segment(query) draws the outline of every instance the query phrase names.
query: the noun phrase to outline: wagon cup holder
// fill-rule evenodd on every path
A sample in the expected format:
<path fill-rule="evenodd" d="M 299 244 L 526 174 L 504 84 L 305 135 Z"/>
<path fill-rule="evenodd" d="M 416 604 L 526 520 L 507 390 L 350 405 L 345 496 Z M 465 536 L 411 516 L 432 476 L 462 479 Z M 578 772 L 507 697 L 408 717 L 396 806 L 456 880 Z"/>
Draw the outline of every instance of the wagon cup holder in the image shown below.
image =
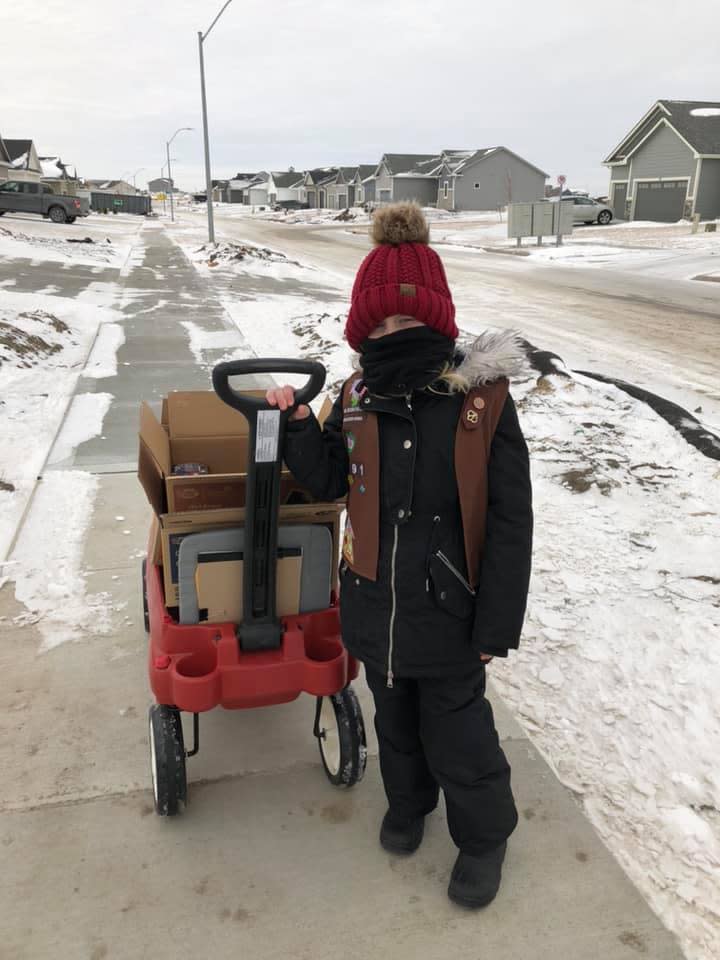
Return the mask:
<path fill-rule="evenodd" d="M 213 649 L 198 652 L 183 656 L 178 659 L 175 664 L 175 671 L 178 676 L 186 680 L 197 680 L 206 678 L 216 670 L 217 666 L 217 651 Z"/>

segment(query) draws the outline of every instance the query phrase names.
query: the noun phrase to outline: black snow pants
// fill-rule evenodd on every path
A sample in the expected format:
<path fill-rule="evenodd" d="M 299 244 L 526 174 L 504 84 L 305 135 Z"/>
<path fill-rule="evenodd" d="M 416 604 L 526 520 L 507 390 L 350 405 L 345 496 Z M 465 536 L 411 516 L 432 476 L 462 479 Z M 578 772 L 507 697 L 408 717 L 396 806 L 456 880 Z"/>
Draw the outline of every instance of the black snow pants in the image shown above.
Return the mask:
<path fill-rule="evenodd" d="M 516 828 L 518 817 L 510 785 L 510 768 L 499 742 L 491 706 L 485 696 L 485 666 L 479 663 L 461 675 L 441 678 L 394 679 L 394 686 L 388 689 L 385 675 L 366 669 L 367 682 L 373 694 L 376 708 L 375 724 L 379 745 L 380 769 L 390 809 L 396 817 L 411 819 L 430 813 L 437 805 L 440 787 L 445 795 L 449 830 L 454 843 L 463 853 L 478 856 L 500 845 Z"/>

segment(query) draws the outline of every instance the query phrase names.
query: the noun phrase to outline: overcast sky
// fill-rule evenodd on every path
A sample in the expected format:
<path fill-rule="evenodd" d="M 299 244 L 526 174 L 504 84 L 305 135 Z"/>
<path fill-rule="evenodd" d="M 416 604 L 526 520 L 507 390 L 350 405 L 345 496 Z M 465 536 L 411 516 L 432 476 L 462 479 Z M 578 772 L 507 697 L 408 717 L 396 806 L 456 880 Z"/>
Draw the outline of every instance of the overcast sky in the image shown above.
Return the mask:
<path fill-rule="evenodd" d="M 226 178 L 239 171 L 376 162 L 383 152 L 426 152 L 505 145 L 554 176 L 565 173 L 571 186 L 606 193 L 608 178 L 601 161 L 657 98 L 720 100 L 720 3 L 716 0 L 553 0 L 450 0 L 428 4 L 418 0 L 361 0 L 354 2 L 233 0 L 205 44 L 213 178 Z M 16 4 L 4 3 L 0 19 L 0 133 L 9 138 L 32 138 L 41 154 L 59 154 L 87 178 L 117 178 L 140 169 L 138 185 L 160 174 L 167 139 L 181 126 L 195 127 L 195 132 L 179 134 L 172 147 L 175 181 L 184 189 L 204 184 L 197 34 L 208 27 L 224 0 L 26 0 Z"/>

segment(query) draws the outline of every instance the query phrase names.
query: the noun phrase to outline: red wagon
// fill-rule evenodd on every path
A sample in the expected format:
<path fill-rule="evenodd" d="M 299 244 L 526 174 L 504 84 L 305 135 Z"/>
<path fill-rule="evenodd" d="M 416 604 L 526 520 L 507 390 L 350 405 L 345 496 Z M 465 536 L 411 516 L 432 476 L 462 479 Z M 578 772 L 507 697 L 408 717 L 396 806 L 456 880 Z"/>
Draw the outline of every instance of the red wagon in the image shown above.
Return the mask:
<path fill-rule="evenodd" d="M 163 816 L 176 815 L 187 801 L 186 759 L 199 752 L 199 715 L 218 706 L 231 710 L 293 702 L 303 691 L 317 698 L 313 733 L 318 742 L 325 773 L 334 785 L 350 787 L 363 777 L 366 758 L 366 738 L 360 705 L 350 683 L 358 675 L 358 664 L 343 647 L 336 598 L 333 594 L 327 607 L 280 618 L 276 614 L 276 575 L 281 468 L 284 432 L 291 410 L 281 412 L 256 396 L 241 393 L 229 384 L 232 376 L 279 372 L 309 375 L 308 384 L 296 392 L 296 405 L 310 402 L 324 386 L 325 370 L 321 364 L 307 361 L 250 359 L 220 364 L 213 370 L 213 385 L 220 398 L 246 416 L 249 426 L 249 444 L 245 522 L 243 533 L 243 622 L 181 624 L 167 610 L 161 566 L 143 560 L 142 577 L 145 626 L 149 634 L 149 679 L 156 701 L 149 713 L 151 768 L 156 812 Z M 193 749 L 185 750 L 181 712 L 193 714 Z"/>

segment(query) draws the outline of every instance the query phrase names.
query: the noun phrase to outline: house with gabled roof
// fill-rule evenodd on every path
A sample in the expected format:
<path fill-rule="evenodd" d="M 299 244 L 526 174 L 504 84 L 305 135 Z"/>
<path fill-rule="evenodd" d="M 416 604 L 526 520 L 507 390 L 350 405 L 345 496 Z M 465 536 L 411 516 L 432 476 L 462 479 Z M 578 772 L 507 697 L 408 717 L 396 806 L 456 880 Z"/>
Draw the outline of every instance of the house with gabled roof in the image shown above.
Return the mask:
<path fill-rule="evenodd" d="M 720 217 L 720 101 L 705 101 L 657 100 L 603 162 L 610 170 L 609 202 L 619 219 L 674 222 L 697 213 L 705 219 Z"/>
<path fill-rule="evenodd" d="M 438 154 L 405 154 L 385 153 L 377 165 L 373 175 L 375 183 L 375 203 L 386 203 L 402 201 L 415 201 L 423 205 L 435 204 L 437 197 L 437 178 L 431 173 L 431 169 L 437 166 Z"/>
<path fill-rule="evenodd" d="M 268 202 L 272 205 L 277 205 L 287 208 L 300 207 L 300 191 L 304 178 L 303 174 L 293 170 L 287 171 L 271 171 L 267 180 Z"/>
<path fill-rule="evenodd" d="M 298 191 L 300 204 L 307 207 L 322 209 L 327 207 L 327 187 L 335 180 L 338 170 L 337 166 L 328 168 L 318 168 L 305 171 Z"/>
<path fill-rule="evenodd" d="M 455 211 L 485 211 L 502 209 L 512 202 L 524 202 L 544 199 L 545 182 L 550 175 L 502 145 L 475 150 L 443 150 L 432 172 L 437 176 L 437 208 Z"/>
<path fill-rule="evenodd" d="M 12 171 L 11 175 L 14 180 L 37 182 L 41 180 L 43 172 L 35 146 L 31 139 L 9 139 L 5 138 L 4 144 L 12 164 Z"/>
<path fill-rule="evenodd" d="M 92 192 L 121 196 L 134 195 L 139 191 L 126 181 L 122 180 L 104 179 L 87 179 L 85 182 L 86 188 Z"/>
<path fill-rule="evenodd" d="M 338 168 L 336 177 L 327 187 L 327 204 L 329 208 L 341 210 L 367 202 L 365 196 L 366 180 L 370 187 L 370 199 L 374 199 L 373 175 L 376 168 L 376 164 L 362 164 L 353 166 Z"/>
<path fill-rule="evenodd" d="M 375 176 L 376 164 L 361 164 L 357 167 L 355 176 L 352 182 L 354 190 L 354 201 L 355 205 L 361 206 L 374 203 L 375 199 Z"/>

